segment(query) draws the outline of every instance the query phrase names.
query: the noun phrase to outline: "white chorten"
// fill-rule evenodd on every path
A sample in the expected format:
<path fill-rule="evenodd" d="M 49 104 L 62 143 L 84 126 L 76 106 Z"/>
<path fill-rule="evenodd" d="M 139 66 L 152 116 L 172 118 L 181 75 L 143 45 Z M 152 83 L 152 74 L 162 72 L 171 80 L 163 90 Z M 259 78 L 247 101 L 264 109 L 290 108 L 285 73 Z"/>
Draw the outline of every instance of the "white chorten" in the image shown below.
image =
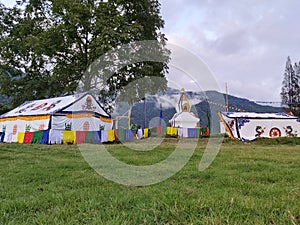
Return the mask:
<path fill-rule="evenodd" d="M 177 111 L 169 122 L 170 123 L 172 127 L 191 128 L 199 127 L 200 125 L 200 119 L 195 116 L 194 113 L 190 112 L 191 108 L 191 105 L 189 100 L 185 92 L 184 88 L 182 88 L 181 91 L 181 93 L 176 110 Z"/>

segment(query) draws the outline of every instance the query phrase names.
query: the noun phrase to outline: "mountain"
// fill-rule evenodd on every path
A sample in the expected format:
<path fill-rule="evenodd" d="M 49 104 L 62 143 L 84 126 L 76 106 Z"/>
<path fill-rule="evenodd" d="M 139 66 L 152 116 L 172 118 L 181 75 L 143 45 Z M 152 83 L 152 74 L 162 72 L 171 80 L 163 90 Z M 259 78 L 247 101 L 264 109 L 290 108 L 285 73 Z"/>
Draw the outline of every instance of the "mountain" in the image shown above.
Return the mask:
<path fill-rule="evenodd" d="M 180 90 L 169 89 L 164 93 L 160 93 L 154 96 L 148 96 L 145 103 L 143 102 L 135 104 L 132 109 L 131 120 L 131 124 L 137 124 L 143 127 L 146 121 L 146 126 L 152 127 L 158 125 L 160 113 L 160 105 L 162 105 L 163 120 L 167 126 L 169 120 L 170 120 L 176 111 L 176 107 L 180 94 Z M 206 91 L 204 92 L 186 92 L 193 106 L 191 110 L 196 116 L 200 118 L 200 125 L 203 127 L 210 126 L 212 133 L 218 133 L 220 130 L 220 126 L 218 112 L 225 111 L 225 94 L 214 91 Z M 229 107 L 229 111 L 261 112 L 259 113 L 270 112 L 283 112 L 282 107 L 276 107 L 261 105 L 244 98 L 240 98 L 230 95 L 228 97 Z M 128 124 L 122 124 L 126 127 Z"/>

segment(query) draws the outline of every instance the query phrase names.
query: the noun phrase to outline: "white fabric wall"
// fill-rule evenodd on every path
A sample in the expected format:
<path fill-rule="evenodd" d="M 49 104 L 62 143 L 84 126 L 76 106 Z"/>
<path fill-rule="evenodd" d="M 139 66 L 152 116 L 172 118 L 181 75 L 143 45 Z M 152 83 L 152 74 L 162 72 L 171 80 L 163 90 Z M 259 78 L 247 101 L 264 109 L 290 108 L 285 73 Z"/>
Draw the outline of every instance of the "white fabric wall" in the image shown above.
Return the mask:
<path fill-rule="evenodd" d="M 300 122 L 296 122 L 298 121 L 294 119 L 249 119 L 249 122 L 244 123 L 244 125 L 239 127 L 239 129 L 240 137 L 247 140 L 253 140 L 259 137 L 283 137 L 295 135 L 293 136 L 299 136 L 300 134 Z"/>
<path fill-rule="evenodd" d="M 2 132 L 4 126 L 6 126 L 6 132 L 13 132 L 13 127 L 16 126 L 17 126 L 17 132 L 25 132 L 27 126 L 31 127 L 29 131 L 32 132 L 40 130 L 47 130 L 48 128 L 49 123 L 49 119 L 35 120 L 27 120 L 17 119 L 15 120 L 9 120 L 2 122 L 0 122 L 0 131 Z"/>
<path fill-rule="evenodd" d="M 2 132 L 5 126 L 5 133 L 4 142 L 16 142 L 18 134 L 18 132 L 25 132 L 26 130 L 26 126 L 30 126 L 30 130 L 28 131 L 32 132 L 40 130 L 40 128 L 44 128 L 41 130 L 46 130 L 48 129 L 49 119 L 35 120 L 28 120 L 17 119 L 13 120 L 9 120 L 2 122 L 0 122 L 0 131 Z"/>
<path fill-rule="evenodd" d="M 112 129 L 112 121 L 111 123 L 102 121 L 102 120 L 96 117 L 89 117 L 73 118 L 69 118 L 65 116 L 53 116 L 52 118 L 51 125 L 51 129 L 65 130 L 65 124 L 72 124 L 71 129 L 74 130 L 80 131 L 84 131 L 84 124 L 87 123 L 89 124 L 88 129 L 90 131 L 98 131 L 100 128 L 100 126 L 104 126 L 105 131 L 106 130 L 108 130 Z"/>
<path fill-rule="evenodd" d="M 222 118 L 224 121 L 227 127 L 231 132 L 234 138 L 238 138 L 241 140 L 245 141 L 249 140 L 250 141 L 255 139 L 259 137 L 263 137 L 272 138 L 277 137 L 296 136 L 300 137 L 300 119 L 294 118 L 241 118 L 243 117 L 236 118 L 228 117 L 221 113 Z"/>

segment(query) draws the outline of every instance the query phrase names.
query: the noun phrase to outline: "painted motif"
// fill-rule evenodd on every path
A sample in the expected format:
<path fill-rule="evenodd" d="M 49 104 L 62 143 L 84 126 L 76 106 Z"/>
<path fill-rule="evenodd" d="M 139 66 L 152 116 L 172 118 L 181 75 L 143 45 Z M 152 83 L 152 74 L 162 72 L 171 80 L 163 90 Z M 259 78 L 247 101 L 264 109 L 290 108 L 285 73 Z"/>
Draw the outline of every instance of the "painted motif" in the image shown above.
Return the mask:
<path fill-rule="evenodd" d="M 85 121 L 83 125 L 83 130 L 85 131 L 89 131 L 90 125 L 88 121 Z"/>
<path fill-rule="evenodd" d="M 62 100 L 57 100 L 59 101 L 53 102 L 48 106 L 42 109 L 45 111 L 48 111 L 53 108 L 57 106 L 56 105 L 60 103 L 61 101 Z"/>
<path fill-rule="evenodd" d="M 255 137 L 260 137 L 265 131 L 266 127 L 262 128 L 261 126 L 257 126 L 255 130 L 256 132 Z"/>
<path fill-rule="evenodd" d="M 72 128 L 72 123 L 65 123 L 65 130 L 71 130 Z"/>
<path fill-rule="evenodd" d="M 285 113 L 276 113 L 275 115 L 280 116 L 287 117 L 291 116 Z"/>
<path fill-rule="evenodd" d="M 235 120 L 234 119 L 229 122 L 228 121 L 228 125 L 231 131 L 234 131 Z"/>
<path fill-rule="evenodd" d="M 38 130 L 41 131 L 45 130 L 45 124 L 40 124 Z"/>
<path fill-rule="evenodd" d="M 96 106 L 93 105 L 92 97 L 90 96 L 89 95 L 86 99 L 86 101 L 84 105 L 82 105 L 82 110 L 94 111 L 96 110 Z"/>
<path fill-rule="evenodd" d="M 12 131 L 13 135 L 15 135 L 17 134 L 17 125 L 16 123 L 13 127 L 13 133 Z"/>
<path fill-rule="evenodd" d="M 239 118 L 237 119 L 238 127 L 240 130 L 245 124 L 250 122 L 250 120 L 249 119 Z"/>
<path fill-rule="evenodd" d="M 294 130 L 293 130 L 292 126 L 286 126 L 288 127 L 283 127 L 284 131 L 285 129 L 286 136 L 291 136 L 289 137 L 297 136 L 296 132 L 297 133 L 296 131 L 293 133 Z"/>
<path fill-rule="evenodd" d="M 271 129 L 269 133 L 269 136 L 273 138 L 277 137 L 281 137 L 281 131 L 276 127 L 275 127 Z"/>
<path fill-rule="evenodd" d="M 20 113 L 20 114 L 25 112 L 29 109 L 35 106 L 35 103 L 34 103 L 32 104 L 31 104 L 28 106 L 19 110 L 19 111 L 14 112 L 16 113 Z"/>
<path fill-rule="evenodd" d="M 31 111 L 35 111 L 44 107 L 49 103 L 44 103 L 42 104 L 41 104 L 36 107 L 32 109 L 31 110 Z"/>
<path fill-rule="evenodd" d="M 25 132 L 30 132 L 31 128 L 31 126 L 27 124 L 25 126 Z"/>

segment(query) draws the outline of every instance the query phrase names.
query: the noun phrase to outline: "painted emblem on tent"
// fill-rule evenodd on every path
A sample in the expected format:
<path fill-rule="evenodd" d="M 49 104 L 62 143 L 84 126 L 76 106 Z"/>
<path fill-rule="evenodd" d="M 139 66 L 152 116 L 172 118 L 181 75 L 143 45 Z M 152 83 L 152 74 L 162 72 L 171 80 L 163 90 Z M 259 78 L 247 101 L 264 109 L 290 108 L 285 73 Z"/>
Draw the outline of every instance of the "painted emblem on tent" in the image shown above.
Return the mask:
<path fill-rule="evenodd" d="M 91 96 L 88 96 L 86 99 L 86 101 L 84 105 L 82 105 L 82 109 L 84 110 L 95 111 L 96 109 L 96 108 L 93 104 Z"/>
<path fill-rule="evenodd" d="M 280 116 L 289 117 L 290 115 L 286 113 L 277 113 L 274 115 Z"/>
<path fill-rule="evenodd" d="M 234 130 L 235 120 L 234 119 L 232 120 L 228 123 L 228 125 L 231 131 L 232 130 L 233 131 Z"/>
<path fill-rule="evenodd" d="M 229 116 L 233 114 L 233 112 L 223 112 L 223 114 L 226 114 L 224 115 Z"/>
<path fill-rule="evenodd" d="M 286 126 L 288 127 L 283 127 L 283 128 L 285 131 L 286 132 L 286 136 L 293 136 L 295 135 L 291 132 L 293 132 L 293 128 L 290 126 Z"/>
<path fill-rule="evenodd" d="M 31 126 L 30 125 L 26 125 L 25 128 L 25 132 L 30 132 L 31 128 Z"/>
<path fill-rule="evenodd" d="M 40 124 L 38 129 L 40 130 L 38 131 L 42 131 L 45 130 L 45 124 Z"/>
<path fill-rule="evenodd" d="M 257 126 L 255 130 L 256 130 L 256 134 L 255 137 L 260 137 L 264 132 L 266 128 L 267 127 L 262 128 L 261 126 Z"/>
<path fill-rule="evenodd" d="M 42 104 L 41 104 L 36 107 L 30 110 L 35 111 L 44 107 L 49 103 L 44 103 Z"/>
<path fill-rule="evenodd" d="M 13 135 L 16 135 L 17 131 L 17 127 L 16 123 L 13 127 Z"/>
<path fill-rule="evenodd" d="M 17 113 L 21 113 L 26 112 L 26 108 L 24 108 L 18 111 L 17 112 Z"/>
<path fill-rule="evenodd" d="M 83 130 L 85 131 L 89 131 L 90 125 L 88 121 L 85 121 L 83 125 Z"/>
<path fill-rule="evenodd" d="M 71 130 L 72 128 L 72 123 L 65 123 L 65 130 Z"/>
<path fill-rule="evenodd" d="M 34 103 L 32 104 L 31 104 L 28 106 L 19 110 L 20 111 L 14 112 L 17 113 L 22 113 L 28 111 L 26 110 L 31 108 L 36 104 Z"/>
<path fill-rule="evenodd" d="M 269 136 L 273 138 L 277 137 L 281 137 L 281 131 L 277 128 L 275 127 L 271 129 L 269 133 Z"/>
<path fill-rule="evenodd" d="M 238 127 L 240 130 L 245 124 L 250 122 L 250 120 L 249 119 L 239 118 L 237 119 Z"/>
<path fill-rule="evenodd" d="M 4 124 L 2 127 L 2 132 L 5 133 L 6 131 L 6 126 Z"/>
<path fill-rule="evenodd" d="M 57 106 L 56 105 L 60 103 L 61 101 L 62 100 L 57 100 L 59 101 L 53 102 L 48 106 L 42 109 L 45 111 L 48 111 L 53 108 Z"/>

